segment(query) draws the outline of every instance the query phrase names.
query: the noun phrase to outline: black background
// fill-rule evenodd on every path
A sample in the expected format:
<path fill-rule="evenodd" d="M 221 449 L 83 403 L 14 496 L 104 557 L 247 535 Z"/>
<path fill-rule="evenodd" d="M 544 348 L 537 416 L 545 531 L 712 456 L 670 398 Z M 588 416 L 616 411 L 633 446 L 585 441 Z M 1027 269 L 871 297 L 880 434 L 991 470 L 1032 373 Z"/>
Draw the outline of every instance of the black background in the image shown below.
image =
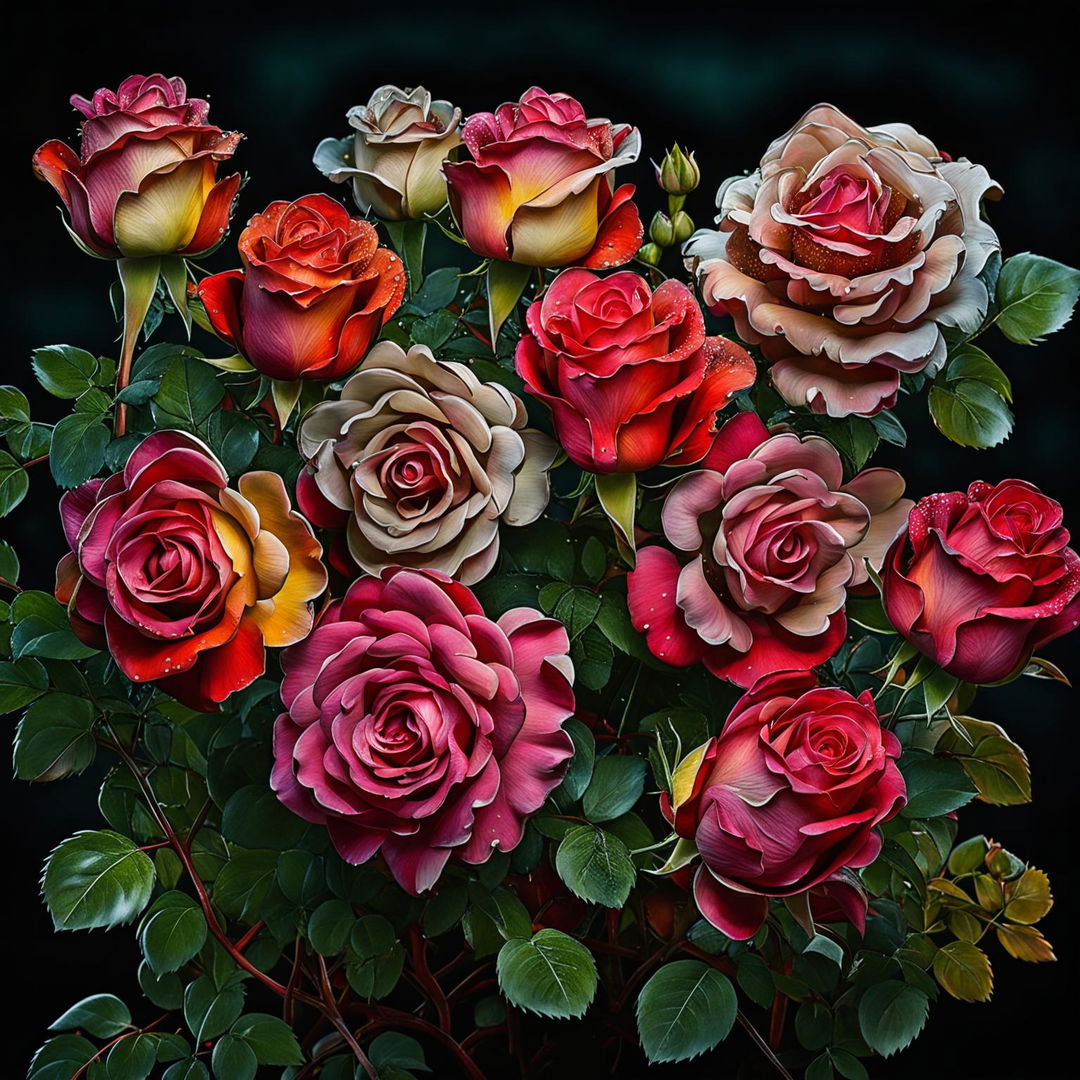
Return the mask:
<path fill-rule="evenodd" d="M 754 167 L 764 147 L 818 100 L 831 101 L 865 124 L 904 120 L 952 154 L 985 164 L 1007 193 L 992 213 L 1007 254 L 1028 249 L 1075 265 L 1080 205 L 1074 58 L 1065 53 L 1067 29 L 1041 4 L 994 18 L 991 5 L 898 4 L 868 5 L 713 4 L 699 12 L 668 2 L 649 13 L 562 7 L 536 0 L 485 11 L 470 3 L 427 9 L 411 3 L 314 4 L 251 9 L 203 1 L 197 4 L 85 5 L 78 14 L 30 2 L 6 29 L 5 190 L 0 237 L 7 314 L 2 378 L 28 391 L 38 419 L 57 420 L 65 407 L 36 388 L 28 363 L 32 347 L 61 341 L 116 355 L 106 294 L 114 269 L 77 252 L 61 228 L 51 191 L 30 175 L 29 156 L 47 138 L 73 140 L 77 122 L 67 96 L 117 84 L 133 71 L 183 75 L 192 94 L 212 99 L 211 121 L 247 133 L 234 161 L 251 176 L 237 216 L 241 222 L 273 200 L 332 188 L 309 163 L 319 138 L 346 134 L 345 111 L 383 83 L 422 84 L 470 112 L 490 109 L 535 83 L 575 94 L 589 113 L 636 124 L 643 132 L 645 155 L 624 178 L 636 180 L 644 220 L 661 204 L 644 157 L 658 157 L 672 140 L 696 150 L 704 181 L 686 207 L 701 225 L 710 220 L 713 191 L 726 176 Z M 873 1077 L 1040 1078 L 1073 1075 L 1064 1064 L 1072 1047 L 1079 883 L 1072 842 L 1079 754 L 1075 694 L 1056 684 L 1025 680 L 980 694 L 976 714 L 1005 725 L 1033 760 L 1035 802 L 1019 808 L 972 807 L 961 811 L 961 837 L 984 831 L 1050 874 L 1059 901 L 1042 926 L 1058 951 L 1058 965 L 1024 965 L 991 946 L 997 986 L 990 1005 L 963 1005 L 945 997 L 933 1009 L 924 1036 L 900 1058 L 870 1063 Z M 42 860 L 52 846 L 78 828 L 99 827 L 94 774 L 58 786 L 5 783 L 4 896 L 11 908 L 6 923 L 4 1076 L 21 1075 L 47 1024 L 79 997 L 108 989 L 135 1001 L 136 950 L 130 930 L 56 935 L 35 891 Z M 923 400 L 903 401 L 899 410 L 911 434 L 906 452 L 886 448 L 875 461 L 901 467 L 915 496 L 1013 475 L 1029 479 L 1065 503 L 1067 521 L 1080 522 L 1073 367 L 1080 327 L 1073 324 L 1035 350 L 1014 345 L 995 335 L 982 342 L 1013 379 L 1018 429 L 1002 448 L 977 452 L 952 446 L 929 427 Z M 2 527 L 23 558 L 23 584 L 48 588 L 62 540 L 47 466 L 37 466 L 27 502 Z M 1076 642 L 1065 640 L 1043 650 L 1080 681 Z M 660 1075 L 715 1076 L 716 1065 L 692 1064 Z M 236 261 L 229 241 L 209 265 L 226 270 Z"/>

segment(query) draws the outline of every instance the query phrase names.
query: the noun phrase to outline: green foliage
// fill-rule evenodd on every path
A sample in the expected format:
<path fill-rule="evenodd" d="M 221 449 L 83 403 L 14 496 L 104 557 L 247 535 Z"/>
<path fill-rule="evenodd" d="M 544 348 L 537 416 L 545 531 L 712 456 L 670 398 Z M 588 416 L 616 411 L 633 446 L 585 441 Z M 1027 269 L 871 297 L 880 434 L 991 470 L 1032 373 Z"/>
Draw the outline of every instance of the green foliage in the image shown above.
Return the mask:
<path fill-rule="evenodd" d="M 872 1049 L 887 1057 L 909 1045 L 920 1032 L 926 1021 L 929 1002 L 926 994 L 913 986 L 889 978 L 870 987 L 860 999 L 858 1010 L 859 1029 L 864 1040 Z"/>
<path fill-rule="evenodd" d="M 597 981 L 596 962 L 585 947 L 561 931 L 545 927 L 530 938 L 513 938 L 504 944 L 498 954 L 497 973 L 500 987 L 509 1002 L 519 1008 L 553 1018 L 568 1018 L 582 1016 L 595 996 Z"/>
<path fill-rule="evenodd" d="M 615 755 L 610 755 L 596 761 L 591 779 L 582 798 L 583 811 L 588 820 L 598 823 L 609 821 L 622 815 L 635 805 L 643 792 L 646 772 L 644 761 L 638 757 Z"/>
<path fill-rule="evenodd" d="M 130 1025 L 132 1020 L 130 1011 L 120 999 L 110 994 L 97 994 L 86 998 L 71 1007 L 49 1027 L 49 1031 L 64 1031 L 83 1030 L 98 1038 L 107 1039 L 117 1035 Z"/>
<path fill-rule="evenodd" d="M 625 844 L 609 832 L 589 826 L 579 826 L 566 834 L 559 846 L 556 857 L 556 868 L 561 878 L 575 894 L 585 900 L 610 908 L 618 908 L 624 905 L 636 878 L 636 871 Z"/>
<path fill-rule="evenodd" d="M 1024 253 L 1010 257 L 1003 263 L 997 284 L 996 297 L 998 311 L 995 320 L 999 328 L 1010 340 L 1022 344 L 1035 344 L 1049 334 L 1061 329 L 1070 318 L 1080 293 L 1080 271 L 1045 257 Z"/>
<path fill-rule="evenodd" d="M 665 965 L 652 975 L 641 991 L 637 1003 L 637 1024 L 642 1046 L 650 1062 L 663 1062 L 687 1060 L 707 1051 L 727 1037 L 736 1018 L 737 999 L 734 987 L 726 976 L 703 962 L 695 960 L 678 960 Z"/>
<path fill-rule="evenodd" d="M 208 931 L 204 915 L 198 904 L 184 893 L 169 891 L 158 898 L 148 911 L 140 931 L 140 946 L 153 973 L 159 976 L 176 970 L 198 953 L 205 943 Z"/>

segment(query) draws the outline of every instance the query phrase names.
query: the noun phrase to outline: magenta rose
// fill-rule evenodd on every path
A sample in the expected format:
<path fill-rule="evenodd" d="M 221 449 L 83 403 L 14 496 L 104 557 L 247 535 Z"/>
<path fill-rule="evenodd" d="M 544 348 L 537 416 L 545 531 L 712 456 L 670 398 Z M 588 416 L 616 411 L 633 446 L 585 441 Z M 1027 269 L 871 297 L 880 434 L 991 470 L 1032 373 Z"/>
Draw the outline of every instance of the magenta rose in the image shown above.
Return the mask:
<path fill-rule="evenodd" d="M 856 698 L 843 689 L 818 687 L 812 673 L 779 673 L 762 679 L 736 703 L 720 734 L 687 756 L 674 773 L 672 798 L 661 803 L 677 834 L 695 845 L 702 859 L 694 879 L 694 896 L 701 913 L 720 930 L 739 941 L 753 937 L 767 916 L 769 899 L 808 894 L 811 911 L 825 922 L 845 917 L 859 926 L 865 918 L 865 898 L 843 869 L 869 865 L 881 850 L 881 837 L 874 828 L 896 815 L 906 802 L 906 788 L 896 763 L 902 749 L 896 736 L 881 727 L 869 691 Z"/>
<path fill-rule="evenodd" d="M 809 669 L 831 657 L 843 642 L 847 628 L 843 610 L 848 588 L 867 582 L 866 560 L 876 569 L 903 523 L 912 501 L 901 498 L 906 484 L 893 469 L 866 469 L 845 485 L 840 455 L 826 439 L 787 432 L 772 435 L 754 413 L 741 413 L 722 427 L 701 469 L 679 478 L 666 497 L 662 517 L 664 534 L 671 547 L 652 544 L 639 549 L 636 568 L 628 576 L 629 609 L 634 627 L 646 634 L 650 651 L 673 666 L 688 666 L 701 662 L 717 676 L 747 688 L 768 672 Z"/>
<path fill-rule="evenodd" d="M 396 881 L 414 895 L 433 886 L 451 855 L 473 865 L 485 862 L 495 850 L 510 851 L 520 842 L 525 818 L 539 808 L 563 775 L 574 748 L 562 725 L 575 709 L 567 632 L 561 623 L 529 608 L 515 608 L 496 621 L 487 618 L 472 591 L 441 573 L 394 568 L 354 582 L 342 600 L 329 605 L 310 637 L 284 654 L 282 697 L 288 711 L 275 724 L 272 786 L 283 803 L 306 820 L 326 825 L 335 847 L 349 863 L 362 863 L 380 851 Z"/>
<path fill-rule="evenodd" d="M 603 278 L 585 269 L 570 269 L 559 274 L 539 301 L 528 306 L 528 331 L 517 347 L 516 366 L 529 392 L 551 408 L 558 439 L 573 462 L 595 473 L 638 472 L 663 463 L 682 465 L 700 462 L 713 443 L 716 415 L 735 393 L 753 384 L 756 367 L 745 349 L 722 337 L 706 337 L 702 313 L 688 286 L 670 279 L 653 291 L 643 277 L 625 270 Z"/>
<path fill-rule="evenodd" d="M 920 500 L 910 512 L 907 527 L 888 551 L 882 571 L 883 601 L 890 620 L 899 633 L 953 676 L 971 683 L 997 683 L 1019 673 L 1037 648 L 1075 628 L 1080 620 L 1080 556 L 1068 546 L 1070 534 L 1063 524 L 1061 505 L 1025 481 L 1006 480 L 994 485 L 978 480 L 964 492 L 936 494 Z"/>

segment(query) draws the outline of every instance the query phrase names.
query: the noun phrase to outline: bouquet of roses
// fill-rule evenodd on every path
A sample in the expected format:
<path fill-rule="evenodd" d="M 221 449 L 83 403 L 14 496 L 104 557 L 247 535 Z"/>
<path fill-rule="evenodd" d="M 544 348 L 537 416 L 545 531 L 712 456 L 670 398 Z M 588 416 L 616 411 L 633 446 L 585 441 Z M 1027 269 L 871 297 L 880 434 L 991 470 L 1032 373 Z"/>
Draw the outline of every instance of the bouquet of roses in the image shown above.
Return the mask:
<path fill-rule="evenodd" d="M 1057 502 L 1026 480 L 973 481 L 966 491 L 906 493 L 902 475 L 868 463 L 880 441 L 904 446 L 903 416 L 924 398 L 941 435 L 969 448 L 997 444 L 1011 431 L 1010 381 L 975 340 L 992 328 L 1027 345 L 1064 326 L 1080 291 L 1078 271 L 1027 253 L 1004 259 L 983 205 L 1003 193 L 982 166 L 951 156 L 904 123 L 865 128 L 832 106 L 817 105 L 718 192 L 716 227 L 696 230 L 684 205 L 701 180 L 693 153 L 662 153 L 651 194 L 615 178 L 641 154 L 637 129 L 590 116 L 575 98 L 538 89 L 472 117 L 423 90 L 383 86 L 348 114 L 350 137 L 323 141 L 314 163 L 357 207 L 324 193 L 276 201 L 250 218 L 216 274 L 201 265 L 224 241 L 243 180 L 227 170 L 243 136 L 217 128 L 180 79 L 149 75 L 71 101 L 83 116 L 78 148 L 49 141 L 34 154 L 34 171 L 57 191 L 71 238 L 86 253 L 117 264 L 118 359 L 59 344 L 33 353 L 36 379 L 74 409 L 55 425 L 35 421 L 18 387 L 0 387 L 0 512 L 10 513 L 48 462 L 67 545 L 52 591 L 18 583 L 17 553 L 0 543 L 0 711 L 19 714 L 13 761 L 18 779 L 54 782 L 98 764 L 100 814 L 47 857 L 41 891 L 57 929 L 135 926 L 145 1002 L 132 1007 L 108 991 L 80 1001 L 57 1019 L 29 1070 L 34 1080 L 249 1080 L 259 1072 L 286 1078 L 545 1075 L 595 1055 L 614 1069 L 689 1059 L 729 1039 L 768 1076 L 867 1077 L 866 1058 L 908 1046 L 941 991 L 971 1003 L 990 998 L 994 958 L 1054 959 L 1036 924 L 1052 905 L 1047 875 L 981 835 L 957 842 L 957 810 L 972 799 L 1009 806 L 1030 800 L 1029 762 L 1008 732 L 971 714 L 977 688 L 1025 676 L 1066 680 L 1037 650 L 1080 622 L 1080 565 Z M 167 319 L 182 343 L 156 341 Z"/>

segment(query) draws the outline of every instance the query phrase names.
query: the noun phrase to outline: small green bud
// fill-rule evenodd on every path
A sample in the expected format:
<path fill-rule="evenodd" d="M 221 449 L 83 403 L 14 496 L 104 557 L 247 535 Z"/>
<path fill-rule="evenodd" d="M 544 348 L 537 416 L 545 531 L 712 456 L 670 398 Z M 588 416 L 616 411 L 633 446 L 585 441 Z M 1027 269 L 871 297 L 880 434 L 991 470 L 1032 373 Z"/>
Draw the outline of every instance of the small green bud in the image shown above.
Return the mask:
<path fill-rule="evenodd" d="M 667 193 L 673 195 L 685 195 L 695 190 L 700 182 L 700 172 L 692 152 L 685 155 L 677 143 L 664 157 L 659 165 L 653 162 L 658 184 Z"/>
<path fill-rule="evenodd" d="M 681 210 L 677 212 L 672 221 L 675 243 L 681 244 L 688 240 L 694 231 L 695 226 L 693 221 L 685 211 Z"/>
<path fill-rule="evenodd" d="M 676 236 L 672 220 L 663 211 L 657 211 L 652 219 L 649 230 L 650 239 L 661 248 L 671 247 L 676 241 Z"/>
<path fill-rule="evenodd" d="M 647 243 L 640 248 L 637 254 L 638 260 L 652 266 L 657 266 L 662 256 L 662 249 L 655 243 Z"/>

